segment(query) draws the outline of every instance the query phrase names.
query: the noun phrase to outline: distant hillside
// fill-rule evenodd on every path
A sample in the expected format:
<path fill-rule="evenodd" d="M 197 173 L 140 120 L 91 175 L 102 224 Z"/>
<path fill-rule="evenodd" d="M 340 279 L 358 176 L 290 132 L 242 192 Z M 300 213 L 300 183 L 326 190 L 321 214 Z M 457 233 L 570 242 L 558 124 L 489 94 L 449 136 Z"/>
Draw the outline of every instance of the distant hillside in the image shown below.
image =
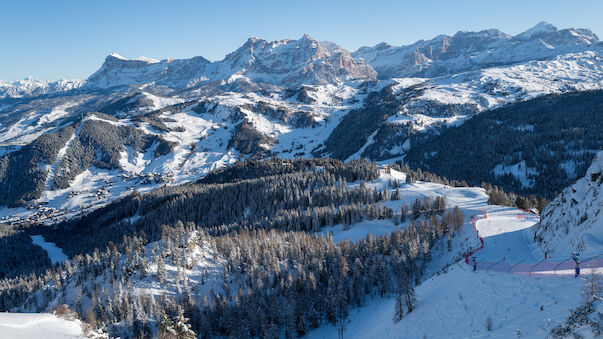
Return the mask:
<path fill-rule="evenodd" d="M 462 126 L 450 128 L 437 137 L 418 146 L 411 148 L 406 158 L 411 167 L 418 167 L 451 179 L 467 180 L 469 184 L 478 185 L 483 181 L 499 185 L 506 190 L 526 194 L 538 194 L 550 198 L 584 174 L 597 151 L 603 148 L 603 91 L 589 91 L 559 95 L 551 95 L 511 105 L 481 114 L 467 121 Z"/>

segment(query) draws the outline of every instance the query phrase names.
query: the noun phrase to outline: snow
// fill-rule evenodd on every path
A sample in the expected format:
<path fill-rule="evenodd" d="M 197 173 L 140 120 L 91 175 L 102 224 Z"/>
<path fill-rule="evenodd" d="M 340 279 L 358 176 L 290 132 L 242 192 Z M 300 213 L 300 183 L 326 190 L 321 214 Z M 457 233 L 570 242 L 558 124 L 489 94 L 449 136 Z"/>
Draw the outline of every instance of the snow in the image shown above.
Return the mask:
<path fill-rule="evenodd" d="M 567 160 L 559 164 L 559 167 L 565 170 L 566 174 L 568 178 L 576 178 L 577 174 L 576 171 L 576 165 L 575 161 L 571 160 Z"/>
<path fill-rule="evenodd" d="M 160 135 L 167 140 L 179 143 L 172 152 L 155 160 L 154 146 L 142 154 L 126 147 L 121 154 L 119 171 L 102 171 L 92 168 L 72 183 L 70 189 L 51 191 L 54 173 L 70 142 L 60 152 L 56 163 L 42 165 L 50 171 L 40 201 L 49 201 L 49 207 L 70 209 L 65 218 L 79 214 L 78 205 L 97 207 L 134 190 L 144 191 L 160 185 L 143 185 L 133 182 L 119 183 L 122 172 L 139 174 L 160 173 L 169 177 L 170 185 L 198 179 L 213 169 L 231 164 L 245 157 L 227 146 L 241 117 L 250 123 L 260 132 L 272 138 L 273 142 L 261 145 L 280 158 L 311 157 L 313 150 L 318 150 L 349 110 L 362 106 L 367 93 L 391 85 L 403 105 L 398 113 L 388 118 L 387 123 L 410 124 L 415 130 L 426 131 L 440 125 L 459 125 L 476 113 L 510 103 L 550 93 L 603 88 L 603 68 L 600 47 L 574 53 L 562 53 L 550 59 L 528 61 L 507 66 L 494 67 L 437 77 L 396 78 L 367 84 L 351 81 L 343 83 L 309 84 L 303 79 L 299 80 L 308 88 L 307 94 L 316 102 L 308 103 L 299 102 L 295 97 L 284 98 L 283 88 L 244 93 L 230 92 L 219 89 L 217 93 L 208 94 L 193 88 L 178 92 L 159 90 L 161 86 L 190 85 L 190 79 L 212 79 L 235 74 L 239 82 L 257 75 L 247 68 L 231 73 L 230 66 L 223 69 L 200 59 L 154 61 L 149 59 L 128 60 L 118 55 L 111 55 L 97 75 L 95 86 L 118 85 L 140 80 L 142 84 L 136 89 L 153 104 L 125 114 L 117 122 L 90 115 L 85 119 L 97 119 L 119 126 L 132 126 L 150 134 Z M 23 112 L 0 131 L 0 152 L 28 143 L 66 119 L 74 117 L 86 105 L 102 98 L 89 93 L 71 97 L 58 97 L 48 108 Z M 154 129 L 147 123 L 133 124 L 132 116 L 172 105 L 195 100 L 216 105 L 210 112 L 200 114 L 189 109 L 162 112 L 161 116 L 171 131 L 165 132 Z M 256 112 L 255 107 L 260 101 L 293 112 L 304 112 L 316 125 L 311 127 L 296 127 L 289 123 Z M 263 45 L 260 39 L 252 39 L 249 43 L 258 43 L 271 62 L 288 54 L 301 45 L 301 41 L 285 40 Z M 530 187 L 537 173 L 521 164 L 505 166 L 494 169 L 497 175 L 512 174 L 526 187 Z M 104 185 L 101 174 L 115 183 L 103 199 L 83 199 Z M 386 152 L 402 157 L 412 144 L 407 138 Z M 23 217 L 36 212 L 2 208 L 0 216 Z M 333 55 L 336 45 L 321 42 L 316 49 Z M 356 159 L 373 142 L 374 130 L 367 142 L 349 159 Z M 531 132 L 535 126 L 513 126 L 520 131 Z M 249 55 L 241 50 L 226 59 L 233 61 L 238 56 Z M 570 163 L 561 165 L 569 174 L 575 170 Z M 102 70 L 108 71 L 113 78 L 102 78 Z M 70 198 L 73 192 L 87 192 Z M 308 36 L 301 40 L 313 41 Z"/>
<path fill-rule="evenodd" d="M 160 96 L 145 92 L 143 92 L 144 97 L 151 100 L 153 103 L 152 107 L 149 109 L 154 110 L 159 109 L 168 106 L 173 105 L 187 101 L 185 99 L 176 97 L 166 97 Z"/>
<path fill-rule="evenodd" d="M 408 116 L 407 109 L 403 111 L 398 113 L 398 114 L 388 118 L 388 122 L 399 124 L 410 124 L 416 130 L 420 131 L 424 131 L 428 128 L 437 125 L 453 126 L 457 126 L 469 118 L 469 116 L 463 115 L 458 115 L 447 117 L 433 117 L 418 113 L 413 114 Z"/>
<path fill-rule="evenodd" d="M 104 89 L 112 87 L 152 83 L 178 90 L 200 85 L 210 81 L 223 84 L 247 83 L 251 82 L 295 86 L 303 84 L 337 84 L 348 81 L 374 79 L 377 73 L 363 61 L 353 59 L 348 51 L 332 43 L 322 44 L 309 37 L 303 37 L 298 40 L 287 39 L 269 42 L 261 39 L 251 38 L 242 46 L 219 61 L 212 62 L 200 56 L 188 59 L 163 60 L 159 61 L 145 58 L 130 60 L 114 54 L 108 56 L 100 69 L 86 80 L 85 87 Z"/>
<path fill-rule="evenodd" d="M 428 278 L 416 287 L 417 302 L 416 309 L 397 323 L 393 322 L 395 300 L 391 297 L 369 299 L 366 305 L 350 311 L 344 338 L 442 338 L 516 338 L 518 329 L 525 338 L 545 338 L 552 327 L 565 320 L 570 310 L 579 305 L 582 300 L 580 294 L 586 278 L 573 278 L 573 269 L 564 269 L 553 272 L 542 270 L 535 275 L 503 273 L 481 267 L 475 272 L 461 260 L 447 269 Z M 484 191 L 479 188 L 455 188 L 433 183 L 418 182 L 401 186 L 402 201 L 387 202 L 388 207 L 411 201 L 417 197 L 441 195 L 446 196 L 449 206 L 458 205 L 469 218 L 487 211 L 487 218 L 478 220 L 476 226 L 484 241 L 484 248 L 475 254 L 478 263 L 493 263 L 500 262 L 510 267 L 522 263 L 535 267 L 542 262 L 544 251 L 533 242 L 533 232 L 540 220 L 537 216 L 512 207 L 489 205 Z M 386 220 L 374 220 L 353 225 L 345 232 L 340 225 L 330 229 L 326 227 L 323 232 L 332 232 L 334 241 L 356 240 L 370 233 L 383 234 L 396 228 Z M 329 324 L 323 324 L 318 328 L 311 331 L 307 338 L 331 338 L 337 336 L 337 329 Z M 380 178 L 371 183 L 366 183 L 367 187 L 384 187 L 390 179 L 404 180 L 404 174 L 393 170 L 390 174 L 382 172 Z M 478 240 L 470 223 L 466 222 L 461 231 L 460 241 L 468 243 L 466 236 Z M 432 260 L 431 270 L 441 267 L 443 258 Z M 492 319 L 492 332 L 487 332 L 486 325 L 488 317 Z M 599 267 L 594 271 L 603 275 L 603 269 Z M 553 260 L 561 261 L 561 255 L 556 255 Z M 583 274 L 588 274 L 589 268 L 583 268 Z M 351 182 L 352 188 L 360 184 Z M 599 161 L 593 168 L 601 166 Z M 460 250 L 457 243 L 455 251 Z M 517 218 L 522 214 L 526 218 Z"/>
<path fill-rule="evenodd" d="M 416 288 L 417 302 L 416 309 L 397 323 L 393 322 L 394 298 L 374 299 L 361 308 L 352 310 L 344 334 L 344 338 L 459 338 L 516 338 L 518 328 L 524 338 L 543 338 L 547 336 L 549 329 L 565 319 L 570 309 L 579 305 L 581 299 L 580 290 L 584 283 L 583 279 L 511 275 L 481 271 L 472 272 L 468 265 L 462 264 L 454 265 L 445 273 L 432 277 Z M 323 325 L 309 333 L 308 338 L 335 338 L 337 329 L 331 325 Z M 492 332 L 486 331 L 486 323 L 489 316 L 493 320 Z"/>
<path fill-rule="evenodd" d="M 174 249 L 180 251 L 186 263 L 181 272 L 172 260 L 176 260 L 170 256 L 162 258 L 166 272 L 165 281 L 160 284 L 158 276 L 158 264 L 151 256 L 154 248 L 159 245 L 160 241 L 152 242 L 146 245 L 148 265 L 144 273 L 138 271 L 130 275 L 131 291 L 134 295 L 144 295 L 159 298 L 163 295 L 177 296 L 183 289 L 194 286 L 194 292 L 198 302 L 202 301 L 203 296 L 211 293 L 224 294 L 223 282 L 225 262 L 223 258 L 217 254 L 213 245 L 205 241 L 200 241 L 198 232 L 187 233 L 189 243 L 183 247 Z M 65 288 L 63 293 L 51 303 L 51 307 L 63 302 L 72 302 L 76 296 L 76 290 L 83 284 L 92 284 L 104 293 L 112 288 L 111 277 L 104 275 L 94 276 L 92 280 L 68 279 L 65 283 Z M 91 301 L 88 295 L 82 295 L 81 300 L 82 308 L 85 309 L 91 306 Z M 231 284 L 231 293 L 237 293 L 238 289 L 236 281 Z M 128 260 L 124 254 L 118 265 L 126 265 L 125 261 Z M 129 291 L 123 290 L 119 293 L 128 293 Z M 28 307 L 18 309 L 28 311 Z M 36 293 L 43 293 L 41 290 Z"/>
<path fill-rule="evenodd" d="M 7 97 L 10 98 L 19 98 L 34 95 L 42 94 L 57 93 L 79 88 L 84 84 L 84 80 L 73 80 L 63 79 L 55 81 L 43 81 L 28 77 L 23 80 L 9 81 L 4 81 L 0 80 L 0 99 Z"/>
<path fill-rule="evenodd" d="M 581 252 L 583 258 L 600 255 L 603 251 L 603 214 L 600 210 L 603 206 L 603 191 L 601 183 L 603 175 L 603 151 L 599 151 L 588 170 L 585 176 L 577 180 L 575 184 L 563 190 L 542 212 L 542 222 L 535 231 L 536 235 L 540 236 L 544 239 L 540 246 L 556 257 L 566 257 L 573 251 Z"/>
<path fill-rule="evenodd" d="M 348 161 L 353 160 L 357 160 L 362 158 L 362 154 L 367 147 L 373 143 L 373 140 L 378 131 L 379 130 L 375 130 L 367 139 L 366 143 L 356 152 L 348 157 L 346 160 Z"/>
<path fill-rule="evenodd" d="M 557 29 L 555 26 L 549 23 L 542 21 L 533 27 L 517 35 L 516 38 L 526 40 L 537 34 L 539 34 L 547 32 L 556 31 Z"/>
<path fill-rule="evenodd" d="M 223 271 L 224 260 L 216 254 L 214 250 L 210 248 L 209 244 L 205 243 L 202 246 L 196 245 L 186 251 L 187 262 L 194 265 L 187 267 L 183 272 L 187 279 L 189 286 L 197 286 L 196 292 L 200 300 L 203 295 L 208 295 L 212 289 L 219 293 L 223 292 L 221 285 L 224 272 Z M 171 262 L 170 258 L 165 258 L 164 262 L 167 273 L 166 282 L 162 284 L 157 280 L 157 264 L 153 262 L 149 265 L 149 275 L 137 281 L 133 288 L 136 294 L 150 295 L 155 297 L 159 297 L 163 294 L 176 295 L 181 287 L 181 283 L 177 282 L 178 268 Z M 196 234 L 191 234 L 190 241 L 195 241 Z M 150 249 L 155 245 L 155 241 L 146 247 Z M 205 283 L 201 284 L 202 279 Z"/>
<path fill-rule="evenodd" d="M 57 247 L 55 243 L 45 241 L 42 235 L 32 235 L 31 238 L 33 243 L 38 246 L 42 247 L 47 253 L 52 263 L 55 264 L 59 263 L 61 264 L 65 262 L 68 258 L 64 253 L 61 248 Z"/>
<path fill-rule="evenodd" d="M 44 313 L 0 313 L 0 333 L 2 338 L 11 339 L 27 339 L 38 338 L 51 339 L 84 338 L 79 320 L 67 320 L 52 314 Z"/>
<path fill-rule="evenodd" d="M 146 153 L 138 152 L 131 147 L 125 145 L 125 150 L 120 153 L 121 157 L 119 161 L 120 167 L 125 171 L 131 173 L 142 173 L 146 165 L 151 161 L 147 159 L 145 161 L 145 157 L 149 152 Z M 152 152 L 153 148 L 149 151 Z"/>
<path fill-rule="evenodd" d="M 384 205 L 395 210 L 400 209 L 404 205 L 411 205 L 416 199 L 445 197 L 449 208 L 457 206 L 466 214 L 466 228 L 471 228 L 470 236 L 473 236 L 472 227 L 469 222 L 470 217 L 483 214 L 483 210 L 488 210 L 489 218 L 480 224 L 480 231 L 486 242 L 493 241 L 492 250 L 480 252 L 484 260 L 499 260 L 497 256 L 501 252 L 498 246 L 499 240 L 491 237 L 514 237 L 509 243 L 514 243 L 516 248 L 504 248 L 504 253 L 515 252 L 523 258 L 528 257 L 537 262 L 541 256 L 541 252 L 529 243 L 529 235 L 523 234 L 538 222 L 537 218 L 532 217 L 521 220 L 516 219 L 517 213 L 524 213 L 516 208 L 488 205 L 488 196 L 482 188 L 470 187 L 453 187 L 435 183 L 418 181 L 411 184 L 405 183 L 406 175 L 393 169 L 388 173 L 382 170 L 379 178 L 371 182 L 362 183 L 369 189 L 376 189 L 381 190 L 388 187 L 391 193 L 396 190 L 388 186 L 390 181 L 398 181 L 400 184 L 399 191 L 402 199 L 380 202 Z M 365 220 L 350 226 L 349 230 L 344 230 L 343 225 L 322 228 L 321 234 L 331 233 L 335 242 L 347 240 L 355 241 L 364 237 L 369 233 L 381 235 L 390 233 L 397 229 L 406 227 L 408 223 L 395 226 L 391 220 Z M 360 182 L 348 183 L 349 188 L 356 188 L 360 186 Z M 514 259 L 509 256 L 508 260 Z"/>
<path fill-rule="evenodd" d="M 116 58 L 122 60 L 128 60 L 128 59 L 122 56 L 117 53 L 114 52 L 110 54 L 111 57 Z"/>
<path fill-rule="evenodd" d="M 408 102 L 404 104 L 402 112 L 412 117 L 419 114 L 435 117 L 444 117 L 448 118 L 455 115 L 474 114 L 482 111 L 499 107 L 512 102 L 527 100 L 543 95 L 571 91 L 593 90 L 603 88 L 603 59 L 599 50 L 571 53 L 558 56 L 550 60 L 537 60 L 509 66 L 494 67 L 428 79 L 420 78 L 398 78 L 392 79 L 398 83 L 394 87 L 397 93 L 405 93 L 410 85 L 421 84 L 422 90 L 418 94 L 414 94 Z M 455 105 L 460 106 L 453 111 L 448 105 Z M 439 121 L 427 121 L 431 124 Z"/>
<path fill-rule="evenodd" d="M 598 37 L 588 29 L 569 29 L 557 30 L 554 26 L 544 23 L 540 23 L 534 27 L 514 37 L 494 29 L 484 30 L 477 32 L 459 32 L 452 36 L 440 35 L 430 40 L 420 40 L 411 45 L 396 47 L 382 43 L 372 47 L 363 47 L 353 53 L 354 57 L 367 61 L 379 74 L 380 78 L 421 76 L 422 77 L 434 77 L 487 67 L 491 65 L 509 65 L 534 60 L 551 59 L 563 54 L 597 50 Z"/>
<path fill-rule="evenodd" d="M 570 310 L 580 303 L 580 289 L 584 283 L 583 279 L 571 277 L 572 271 L 564 270 L 555 273 L 567 276 L 536 276 L 503 273 L 481 269 L 475 272 L 461 260 L 447 269 L 426 279 L 416 289 L 418 303 L 415 310 L 398 323 L 392 322 L 394 302 L 393 297 L 370 299 L 363 307 L 351 310 L 344 337 L 349 338 L 415 338 L 424 336 L 441 338 L 474 337 L 507 338 L 516 336 L 517 329 L 526 337 L 545 337 L 551 327 L 564 320 Z M 512 207 L 488 205 L 484 189 L 472 187 L 452 187 L 440 184 L 419 181 L 412 184 L 405 183 L 406 175 L 398 171 L 381 169 L 381 176 L 373 181 L 364 183 L 369 189 L 386 187 L 392 179 L 400 182 L 401 200 L 382 202 L 388 207 L 397 208 L 404 204 L 409 204 L 417 198 L 445 196 L 449 207 L 460 206 L 467 218 L 459 236 L 455 237 L 454 253 L 464 253 L 464 244 L 475 245 L 477 238 L 469 221 L 469 217 L 483 214 L 483 210 L 487 210 L 488 218 L 477 221 L 477 227 L 484 240 L 484 248 L 475 254 L 479 262 L 497 262 L 502 260 L 510 265 L 521 263 L 538 264 L 542 259 L 544 251 L 532 242 L 534 229 L 538 223 L 538 217 Z M 200 296 L 214 287 L 215 293 L 221 293 L 222 259 L 217 257 L 208 243 L 187 252 L 188 261 L 195 264 L 183 272 L 192 285 L 204 278 L 203 291 L 199 291 Z M 398 228 L 405 228 L 408 223 L 395 226 L 390 220 L 364 220 L 344 230 L 342 225 L 322 228 L 321 234 L 331 233 L 334 241 L 338 243 L 347 239 L 355 241 L 369 234 L 387 234 Z M 177 281 L 178 270 L 171 263 L 169 258 L 165 258 L 167 281 L 164 285 L 158 283 L 155 274 L 157 267 L 155 263 L 151 262 L 146 276 L 133 281 L 134 293 L 160 297 L 163 293 L 175 295 L 180 287 Z M 336 328 L 328 324 L 322 324 L 319 328 L 310 332 L 307 338 L 328 338 L 336 336 Z M 448 255 L 438 257 L 436 248 L 429 272 L 435 272 L 458 256 Z M 492 332 L 485 331 L 487 318 L 492 318 L 493 327 Z M 602 168 L 601 164 L 597 161 L 589 172 L 593 173 Z M 101 286 L 108 285 L 101 276 L 95 283 Z M 360 182 L 347 183 L 352 188 L 360 186 Z M 524 214 L 527 218 L 517 218 L 517 214 Z M 153 243 L 146 247 L 151 250 Z M 68 290 L 76 290 L 71 285 Z M 231 290 L 237 290 L 235 285 Z"/>
<path fill-rule="evenodd" d="M 72 101 L 52 108 L 48 114 L 41 115 L 37 123 L 37 126 L 40 126 L 51 123 L 59 119 L 64 117 L 69 114 L 68 109 L 72 107 L 77 106 L 80 102 L 76 101 Z"/>
<path fill-rule="evenodd" d="M 365 238 L 368 234 L 379 235 L 386 235 L 402 227 L 395 226 L 391 220 L 364 220 L 349 226 L 351 227 L 347 230 L 345 230 L 343 225 L 339 224 L 332 227 L 324 227 L 318 234 L 322 235 L 331 234 L 334 242 L 337 243 L 347 240 L 349 240 L 353 242 Z"/>

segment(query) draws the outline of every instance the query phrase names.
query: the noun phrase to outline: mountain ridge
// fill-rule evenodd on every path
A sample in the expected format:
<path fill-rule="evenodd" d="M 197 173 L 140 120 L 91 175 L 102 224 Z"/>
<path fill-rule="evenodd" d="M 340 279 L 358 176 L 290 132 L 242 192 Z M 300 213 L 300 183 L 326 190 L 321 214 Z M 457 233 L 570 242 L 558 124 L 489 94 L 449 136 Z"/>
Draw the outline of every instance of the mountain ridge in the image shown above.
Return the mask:
<path fill-rule="evenodd" d="M 131 60 L 109 55 L 99 70 L 90 76 L 84 86 L 92 88 L 105 88 L 138 83 L 154 83 L 176 89 L 181 89 L 194 86 L 200 83 L 211 81 L 229 81 L 241 77 L 247 78 L 251 81 L 290 85 L 339 83 L 344 81 L 369 80 L 376 78 L 376 72 L 362 61 L 354 60 L 348 51 L 333 43 L 322 44 L 306 34 L 297 40 L 288 39 L 271 41 L 250 37 L 241 47 L 226 55 L 223 60 L 212 62 L 200 56 L 187 59 L 169 59 L 161 60 L 137 59 Z"/>
<path fill-rule="evenodd" d="M 371 47 L 365 46 L 351 52 L 330 41 L 319 42 L 306 34 L 297 40 L 289 39 L 270 41 L 252 37 L 221 60 L 212 62 L 201 56 L 184 59 L 167 59 L 159 60 L 143 57 L 127 59 L 114 52 L 107 56 L 100 68 L 84 80 L 39 81 L 31 78 L 13 81 L 0 81 L 0 97 L 21 97 L 62 92 L 75 89 L 86 91 L 95 90 L 105 90 L 116 87 L 149 84 L 166 87 L 172 90 L 181 90 L 214 83 L 221 85 L 236 82 L 266 83 L 274 85 L 297 86 L 301 84 L 331 84 L 359 80 L 387 79 L 393 77 L 434 77 L 487 67 L 513 64 L 527 61 L 548 59 L 563 54 L 603 49 L 603 45 L 596 34 L 587 29 L 576 28 L 558 29 L 552 24 L 542 22 L 514 36 L 492 28 L 479 31 L 460 31 L 452 35 L 439 35 L 429 40 L 420 40 L 410 45 L 394 46 L 383 42 Z"/>
<path fill-rule="evenodd" d="M 554 25 L 542 22 L 518 35 L 512 36 L 495 29 L 489 29 L 476 32 L 470 32 L 460 31 L 453 35 L 440 35 L 430 40 L 420 40 L 410 45 L 394 46 L 383 43 L 370 47 L 365 46 L 352 53 L 353 57 L 361 58 L 370 64 L 379 74 L 380 79 L 395 77 L 433 77 L 470 70 L 486 66 L 507 65 L 528 60 L 549 58 L 562 54 L 583 51 L 599 44 L 599 37 L 588 29 L 581 29 L 571 28 L 558 30 Z"/>

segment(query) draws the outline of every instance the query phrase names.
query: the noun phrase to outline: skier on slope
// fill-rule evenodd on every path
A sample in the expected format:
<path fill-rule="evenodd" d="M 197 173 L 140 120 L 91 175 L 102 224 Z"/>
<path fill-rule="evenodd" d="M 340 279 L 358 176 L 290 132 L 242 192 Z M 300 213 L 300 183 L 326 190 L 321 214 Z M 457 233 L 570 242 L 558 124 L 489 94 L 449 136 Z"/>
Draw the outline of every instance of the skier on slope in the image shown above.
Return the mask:
<path fill-rule="evenodd" d="M 572 259 L 574 260 L 575 264 L 575 277 L 578 277 L 580 274 L 580 263 L 578 259 L 579 253 L 575 252 L 572 252 Z"/>
<path fill-rule="evenodd" d="M 473 256 L 471 259 L 473 264 L 473 271 L 476 271 L 477 267 L 476 257 Z"/>

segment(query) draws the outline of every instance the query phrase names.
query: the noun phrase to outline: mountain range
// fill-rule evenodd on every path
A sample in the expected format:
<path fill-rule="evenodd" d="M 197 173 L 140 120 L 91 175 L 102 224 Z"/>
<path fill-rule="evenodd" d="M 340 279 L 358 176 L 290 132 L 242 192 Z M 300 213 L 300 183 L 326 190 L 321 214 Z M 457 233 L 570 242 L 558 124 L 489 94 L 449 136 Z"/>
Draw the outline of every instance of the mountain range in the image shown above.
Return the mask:
<path fill-rule="evenodd" d="M 127 59 L 112 53 L 95 73 L 82 80 L 0 82 L 0 312 L 0 332 L 19 339 L 51 333 L 57 337 L 120 338 L 276 338 L 527 337 L 597 337 L 603 333 L 603 303 L 596 273 L 602 273 L 601 208 L 603 192 L 603 46 L 591 31 L 541 23 L 513 37 L 494 29 L 443 36 L 397 48 L 384 43 L 350 52 L 331 42 L 320 42 L 306 35 L 297 40 L 268 41 L 252 38 L 218 62 L 199 57 L 175 60 Z"/>
<path fill-rule="evenodd" d="M 127 189 L 155 188 L 159 183 L 142 184 L 144 176 L 161 175 L 164 181 L 179 183 L 197 179 L 213 169 L 250 157 L 333 157 L 345 160 L 365 158 L 381 161 L 404 159 L 408 153 L 450 128 L 460 125 L 478 113 L 547 95 L 602 89 L 603 85 L 602 45 L 595 34 L 586 29 L 558 29 L 547 23 L 539 24 L 513 37 L 494 29 L 438 37 L 406 46 L 394 47 L 383 43 L 351 53 L 332 42 L 320 42 L 306 35 L 296 40 L 268 41 L 252 37 L 222 60 L 211 62 L 204 58 L 155 60 L 141 57 L 133 61 L 111 53 L 97 71 L 85 80 L 38 81 L 32 78 L 0 84 L 0 204 L 14 207 L 43 202 L 54 208 L 72 210 L 74 206 L 98 206 L 127 193 Z M 464 179 L 449 171 L 437 172 L 458 180 L 489 181 L 524 194 L 551 195 L 584 172 L 595 153 L 574 151 L 561 154 L 565 165 L 553 166 L 553 174 L 563 173 L 558 184 L 544 191 L 535 186 L 523 185 L 523 176 L 514 172 L 503 178 L 496 169 L 515 165 L 523 160 L 521 154 L 484 164 L 486 175 Z M 100 190 L 103 176 L 115 181 L 122 173 L 141 178 L 138 184 L 111 189 L 98 200 L 96 196 L 83 199 L 73 192 Z M 552 168 L 541 162 L 533 165 L 532 176 Z M 20 215 L 11 209 L 7 213 Z"/>
<path fill-rule="evenodd" d="M 477 32 L 458 32 L 452 36 L 442 35 L 426 41 L 422 40 L 407 46 L 392 46 L 385 43 L 381 43 L 373 47 L 362 47 L 351 55 L 357 58 L 362 58 L 372 66 L 378 73 L 381 79 L 396 77 L 435 77 L 488 67 L 506 65 L 533 60 L 547 59 L 562 54 L 579 52 L 596 45 L 602 47 L 596 34 L 587 29 L 576 29 L 572 28 L 559 30 L 549 23 L 541 22 L 535 26 L 515 36 L 511 36 L 495 29 L 490 29 Z"/>
<path fill-rule="evenodd" d="M 363 47 L 352 53 L 331 42 L 318 42 L 307 34 L 297 40 L 285 39 L 271 42 L 256 38 L 249 38 L 242 46 L 219 61 L 211 62 L 201 56 L 185 59 L 174 59 L 158 60 L 142 57 L 132 60 L 127 59 L 116 53 L 107 56 L 101 68 L 84 81 L 74 80 L 40 81 L 30 78 L 20 81 L 0 82 L 0 97 L 16 97 L 65 91 L 81 87 L 89 89 L 101 89 L 138 84 L 152 84 L 177 90 L 215 81 L 231 82 L 243 78 L 254 82 L 281 85 L 320 84 L 334 84 L 348 81 L 397 78 L 404 77 L 426 77 L 430 78 L 484 68 L 514 64 L 527 61 L 549 59 L 559 55 L 594 49 L 600 51 L 603 45 L 591 30 L 570 28 L 560 30 L 545 21 L 513 37 L 494 28 L 477 32 L 460 31 L 452 36 L 441 35 L 429 40 L 421 40 L 409 45 L 397 46 L 381 43 L 371 47 Z"/>

